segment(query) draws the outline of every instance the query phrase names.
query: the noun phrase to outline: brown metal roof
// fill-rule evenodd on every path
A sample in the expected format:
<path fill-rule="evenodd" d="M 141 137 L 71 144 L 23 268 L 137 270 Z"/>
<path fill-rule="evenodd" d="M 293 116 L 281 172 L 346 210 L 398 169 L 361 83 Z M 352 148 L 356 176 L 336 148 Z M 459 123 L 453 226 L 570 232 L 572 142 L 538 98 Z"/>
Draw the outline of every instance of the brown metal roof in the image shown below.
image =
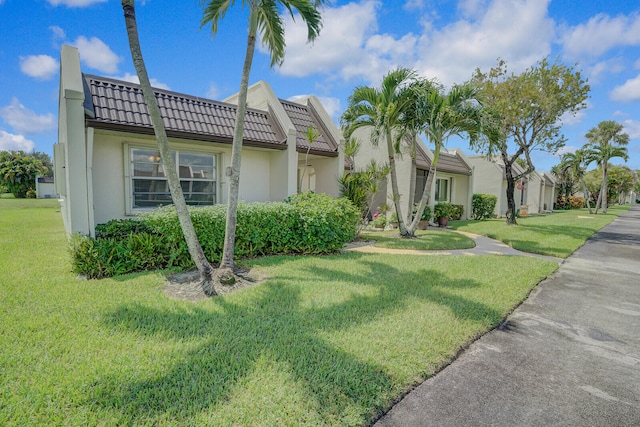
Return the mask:
<path fill-rule="evenodd" d="M 462 159 L 458 154 L 451 154 L 441 151 L 439 157 L 436 169 L 437 171 L 457 174 L 470 175 L 472 174 L 472 170 Z M 431 161 L 422 147 L 418 145 L 416 157 L 416 163 L 419 169 L 429 170 L 431 166 Z"/>
<path fill-rule="evenodd" d="M 316 129 L 321 135 L 315 140 L 311 146 L 310 153 L 333 156 L 338 156 L 338 145 L 329 132 L 322 123 L 313 109 L 304 105 L 298 104 L 290 101 L 280 100 L 285 111 L 291 120 L 297 132 L 297 137 L 296 144 L 298 152 L 306 152 L 309 147 L 308 141 L 305 137 L 310 126 Z"/>
<path fill-rule="evenodd" d="M 227 143 L 232 142 L 236 111 L 235 105 L 205 99 L 154 88 L 168 136 L 197 140 Z M 96 128 L 108 129 L 145 134 L 154 134 L 149 114 L 139 85 L 123 81 L 85 74 L 85 108 L 89 125 Z M 244 145 L 282 149 L 286 149 L 286 140 L 282 131 L 267 113 L 259 110 L 247 109 L 244 133 Z"/>

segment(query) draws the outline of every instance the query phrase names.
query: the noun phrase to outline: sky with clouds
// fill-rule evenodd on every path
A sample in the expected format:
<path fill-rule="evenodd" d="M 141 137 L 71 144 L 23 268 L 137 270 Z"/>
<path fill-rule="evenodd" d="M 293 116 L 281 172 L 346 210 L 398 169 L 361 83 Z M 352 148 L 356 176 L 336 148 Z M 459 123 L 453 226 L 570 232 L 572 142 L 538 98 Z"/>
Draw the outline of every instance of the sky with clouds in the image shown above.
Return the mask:
<path fill-rule="evenodd" d="M 576 150 L 586 142 L 584 135 L 602 120 L 615 120 L 623 124 L 630 137 L 628 166 L 640 170 L 640 3 L 634 0 L 576 2 L 572 0 L 335 0 L 323 9 L 323 30 L 314 44 L 307 44 L 305 24 L 286 16 L 286 55 L 284 65 L 272 70 L 267 52 L 261 48 L 257 50 L 250 81 L 266 80 L 280 98 L 290 99 L 309 94 L 317 95 L 336 122 L 347 104 L 347 98 L 357 85 L 377 85 L 387 72 L 399 66 L 414 68 L 422 75 L 449 85 L 468 80 L 475 69 L 489 70 L 499 58 L 506 60 L 510 71 L 518 73 L 547 56 L 580 69 L 592 87 L 587 109 L 563 120 L 563 134 L 569 139 L 564 151 Z M 79 48 L 83 72 L 133 81 L 137 81 L 129 53 L 120 0 L 0 0 L 0 35 L 0 149 L 36 150 L 52 154 L 52 146 L 57 140 L 57 109 L 60 47 L 65 43 Z M 201 10 L 199 0 L 179 2 L 172 0 L 145 0 L 136 2 L 141 45 L 154 86 L 183 93 L 220 100 L 238 91 L 246 40 L 246 13 L 238 0 L 213 37 L 208 27 L 200 28 Z M 559 161 L 557 156 L 538 152 L 534 157 L 537 170 L 548 170 Z M 449 141 L 449 148 L 461 148 L 470 153 L 464 141 Z"/>

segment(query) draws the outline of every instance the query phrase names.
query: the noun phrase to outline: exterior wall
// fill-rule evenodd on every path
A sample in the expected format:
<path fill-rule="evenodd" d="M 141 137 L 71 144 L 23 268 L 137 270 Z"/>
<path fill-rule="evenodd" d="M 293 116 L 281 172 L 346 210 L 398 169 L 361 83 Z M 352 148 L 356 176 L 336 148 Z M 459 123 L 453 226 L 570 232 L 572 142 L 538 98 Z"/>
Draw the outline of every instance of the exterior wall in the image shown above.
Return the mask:
<path fill-rule="evenodd" d="M 528 206 L 528 213 L 538 213 L 542 212 L 543 205 L 542 202 L 544 196 L 543 191 L 543 182 L 544 180 L 538 173 L 534 172 L 529 175 L 527 186 L 527 198 L 526 203 Z"/>
<path fill-rule="evenodd" d="M 36 177 L 35 182 L 35 187 L 37 198 L 56 198 L 58 197 L 55 186 L 55 182 L 39 182 L 39 177 Z"/>
<path fill-rule="evenodd" d="M 473 186 L 473 193 L 495 195 L 497 198 L 496 207 L 494 211 L 495 217 L 500 217 L 506 210 L 506 181 L 503 180 L 503 171 L 498 165 L 479 156 L 470 156 L 469 160 L 474 169 Z"/>
<path fill-rule="evenodd" d="M 95 209 L 95 224 L 101 224 L 111 219 L 122 218 L 138 213 L 131 209 L 131 200 L 129 154 L 130 148 L 156 148 L 155 138 L 96 131 L 94 144 L 92 177 L 93 185 L 93 201 Z M 275 155 L 277 161 L 277 155 L 286 152 L 244 149 L 241 173 L 239 199 L 245 201 L 266 201 L 273 200 L 272 183 L 277 189 L 286 188 L 282 183 L 272 179 L 271 172 Z M 230 164 L 231 149 L 229 145 L 221 144 L 202 144 L 181 140 L 171 140 L 170 145 L 173 150 L 213 154 L 218 156 L 216 197 L 218 203 L 225 203 L 228 195 L 228 184 L 224 173 L 226 165 Z M 283 200 L 286 196 L 274 200 Z"/>

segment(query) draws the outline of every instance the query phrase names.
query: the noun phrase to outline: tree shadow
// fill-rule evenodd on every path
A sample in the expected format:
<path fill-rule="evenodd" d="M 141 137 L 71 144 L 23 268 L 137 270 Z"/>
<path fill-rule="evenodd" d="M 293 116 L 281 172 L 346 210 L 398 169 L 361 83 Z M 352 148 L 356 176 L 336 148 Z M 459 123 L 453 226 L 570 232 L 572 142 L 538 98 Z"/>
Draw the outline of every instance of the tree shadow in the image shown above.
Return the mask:
<path fill-rule="evenodd" d="M 367 266 L 366 273 L 352 273 L 314 265 L 301 268 L 299 274 L 275 276 L 260 286 L 253 298 L 240 299 L 238 303 L 232 298 L 220 297 L 210 301 L 213 307 L 174 308 L 162 310 L 138 304 L 124 305 L 104 318 L 105 326 L 119 331 L 171 342 L 198 343 L 191 350 L 176 352 L 170 366 L 151 378 L 122 382 L 122 375 L 110 375 L 91 386 L 94 392 L 87 403 L 112 411 L 125 423 L 154 423 L 157 418 L 184 419 L 228 401 L 239 383 L 252 372 L 258 360 L 265 357 L 286 369 L 289 375 L 302 384 L 323 419 L 339 419 L 348 408 L 359 407 L 361 422 L 366 423 L 369 416 L 388 405 L 388 394 L 394 387 L 393 381 L 381 366 L 359 360 L 355 356 L 323 339 L 322 332 L 344 329 L 369 322 L 401 308 L 414 298 L 429 300 L 448 308 L 458 319 L 499 322 L 502 314 L 485 305 L 459 296 L 451 291 L 480 285 L 472 280 L 452 280 L 436 272 L 424 269 L 409 277 L 407 273 L 387 264 L 372 262 L 363 257 L 356 261 Z M 376 291 L 362 294 L 355 292 L 341 302 L 321 307 L 304 307 L 301 287 L 305 277 L 333 286 L 345 281 L 356 287 L 372 288 Z"/>

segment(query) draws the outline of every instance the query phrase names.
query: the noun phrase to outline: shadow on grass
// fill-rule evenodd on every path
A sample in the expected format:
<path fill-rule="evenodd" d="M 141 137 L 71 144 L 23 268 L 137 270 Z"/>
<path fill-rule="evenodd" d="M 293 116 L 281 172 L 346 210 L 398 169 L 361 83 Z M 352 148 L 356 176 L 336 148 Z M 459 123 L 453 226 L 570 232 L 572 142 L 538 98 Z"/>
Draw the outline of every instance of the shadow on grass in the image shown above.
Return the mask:
<path fill-rule="evenodd" d="M 176 354 L 170 368 L 149 379 L 127 381 L 121 376 L 108 377 L 93 385 L 94 394 L 88 404 L 110 410 L 124 423 L 154 423 L 158 417 L 178 420 L 193 416 L 227 402 L 240 382 L 254 370 L 258 359 L 266 357 L 286 369 L 289 375 L 305 389 L 313 407 L 324 420 L 340 420 L 347 410 L 357 409 L 358 417 L 363 425 L 395 397 L 389 395 L 394 388 L 393 380 L 381 367 L 358 359 L 343 349 L 337 348 L 322 338 L 322 331 L 337 331 L 363 324 L 400 309 L 410 300 L 423 299 L 448 308 L 457 318 L 497 324 L 502 314 L 482 304 L 454 294 L 455 290 L 480 285 L 472 280 L 452 280 L 439 273 L 425 269 L 410 275 L 388 264 L 371 262 L 355 253 L 351 257 L 362 273 L 323 267 L 314 262 L 291 273 L 273 277 L 243 299 L 220 297 L 210 301 L 211 307 L 158 309 L 136 304 L 122 306 L 104 319 L 106 326 L 128 333 L 139 334 L 169 341 L 183 340 L 199 344 Z M 356 288 L 374 289 L 373 295 L 363 295 L 355 292 L 341 302 L 324 307 L 303 307 L 303 289 L 310 280 L 316 286 L 337 286 L 345 282 Z"/>

